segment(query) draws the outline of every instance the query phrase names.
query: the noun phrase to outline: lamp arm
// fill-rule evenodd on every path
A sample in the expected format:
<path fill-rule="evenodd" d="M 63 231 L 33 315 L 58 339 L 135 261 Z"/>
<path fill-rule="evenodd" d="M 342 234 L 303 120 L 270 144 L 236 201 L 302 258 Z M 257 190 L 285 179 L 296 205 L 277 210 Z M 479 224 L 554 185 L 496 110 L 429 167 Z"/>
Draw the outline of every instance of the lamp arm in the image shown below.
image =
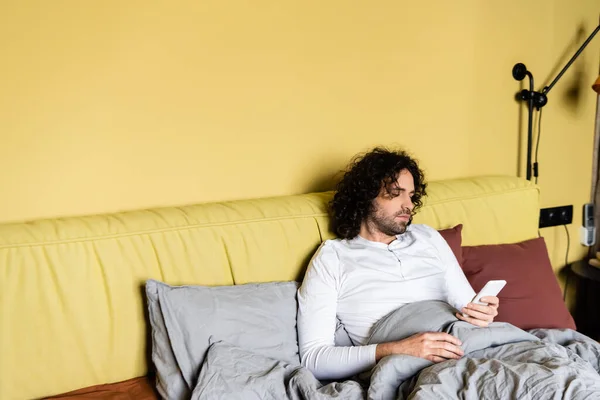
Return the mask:
<path fill-rule="evenodd" d="M 542 94 L 546 95 L 553 87 L 566 71 L 577 58 L 589 43 L 600 30 L 600 24 L 598 26 L 585 41 L 569 61 L 563 68 L 550 84 L 550 85 L 543 88 Z"/>

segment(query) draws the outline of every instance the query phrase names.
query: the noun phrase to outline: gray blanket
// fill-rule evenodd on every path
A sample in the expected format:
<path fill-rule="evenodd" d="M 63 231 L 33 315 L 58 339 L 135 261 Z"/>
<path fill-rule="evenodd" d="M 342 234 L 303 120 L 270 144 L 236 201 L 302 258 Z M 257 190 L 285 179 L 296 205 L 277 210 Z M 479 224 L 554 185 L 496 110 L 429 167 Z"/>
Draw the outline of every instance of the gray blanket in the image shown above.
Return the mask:
<path fill-rule="evenodd" d="M 216 342 L 210 347 L 201 370 L 197 384 L 192 394 L 192 400 L 218 400 L 222 399 L 243 400 L 281 400 L 285 399 L 296 400 L 313 399 L 320 400 L 337 399 L 360 400 L 364 399 L 364 392 L 359 383 L 352 381 L 322 385 L 306 368 L 292 365 L 286 362 L 265 357 L 231 345 L 224 342 Z"/>
<path fill-rule="evenodd" d="M 429 331 L 439 331 L 448 333 L 462 340 L 465 357 L 436 364 L 424 359 L 403 355 L 384 357 L 370 373 L 371 378 L 368 394 L 368 399 L 390 399 L 493 398 L 516 398 L 539 399 L 568 398 L 600 398 L 600 376 L 598 372 L 600 357 L 600 346 L 589 338 L 570 330 L 541 330 L 526 332 L 509 324 L 496 322 L 485 328 L 479 328 L 455 318 L 456 310 L 446 303 L 435 301 L 427 301 L 403 306 L 379 322 L 373 330 L 368 343 L 379 343 L 402 339 L 417 333 Z"/>
<path fill-rule="evenodd" d="M 537 330 L 526 332 L 506 323 L 493 323 L 487 328 L 479 328 L 459 320 L 453 314 L 457 311 L 444 302 L 429 301 L 410 304 L 400 308 L 383 319 L 373 328 L 369 343 L 379 343 L 402 339 L 417 333 L 429 331 L 441 331 L 449 333 L 461 339 L 465 356 L 459 360 L 450 360 L 435 364 L 424 359 L 402 355 L 386 356 L 370 371 L 352 380 L 323 385 L 307 369 L 255 354 L 223 342 L 212 343 L 202 367 L 192 398 L 197 399 L 365 399 L 406 399 L 478 398 L 577 399 L 600 398 L 600 344 L 572 330 Z"/>

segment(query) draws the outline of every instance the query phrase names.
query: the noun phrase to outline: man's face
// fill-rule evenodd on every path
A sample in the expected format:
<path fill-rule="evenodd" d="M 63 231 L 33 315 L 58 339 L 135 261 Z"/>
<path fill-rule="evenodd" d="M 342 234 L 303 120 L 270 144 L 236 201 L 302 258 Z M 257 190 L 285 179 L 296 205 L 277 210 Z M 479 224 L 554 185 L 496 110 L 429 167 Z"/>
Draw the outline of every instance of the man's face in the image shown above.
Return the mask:
<path fill-rule="evenodd" d="M 378 196 L 373 202 L 373 209 L 371 213 L 367 218 L 367 222 L 371 227 L 388 236 L 393 236 L 404 233 L 411 219 L 414 206 L 412 199 L 415 192 L 413 175 L 406 169 L 400 172 L 396 181 L 383 184 Z"/>

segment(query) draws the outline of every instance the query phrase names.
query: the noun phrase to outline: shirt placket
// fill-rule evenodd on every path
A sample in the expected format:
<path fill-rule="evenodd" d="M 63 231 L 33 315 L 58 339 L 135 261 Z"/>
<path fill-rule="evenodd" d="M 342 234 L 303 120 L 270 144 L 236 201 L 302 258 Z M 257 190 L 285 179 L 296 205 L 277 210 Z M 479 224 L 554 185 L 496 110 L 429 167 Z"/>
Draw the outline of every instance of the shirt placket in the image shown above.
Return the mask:
<path fill-rule="evenodd" d="M 398 262 L 399 271 L 402 279 L 404 280 L 405 278 L 405 276 L 403 272 L 403 263 L 397 251 L 396 251 L 390 246 L 388 246 L 388 251 L 390 251 Z"/>

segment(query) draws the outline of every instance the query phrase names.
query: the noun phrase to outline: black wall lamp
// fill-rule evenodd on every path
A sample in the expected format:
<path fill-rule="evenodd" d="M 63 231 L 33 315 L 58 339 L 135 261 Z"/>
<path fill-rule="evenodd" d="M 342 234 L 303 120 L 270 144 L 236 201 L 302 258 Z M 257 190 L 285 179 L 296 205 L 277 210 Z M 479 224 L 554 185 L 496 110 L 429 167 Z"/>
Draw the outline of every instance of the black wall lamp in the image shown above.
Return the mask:
<path fill-rule="evenodd" d="M 554 86 L 593 38 L 600 30 L 600 24 L 585 41 L 569 61 L 549 85 L 545 87 L 540 91 L 535 91 L 534 86 L 534 79 L 532 74 L 523 63 L 519 63 L 515 64 L 512 70 L 512 76 L 518 81 L 522 81 L 527 75 L 529 78 L 529 90 L 524 89 L 517 95 L 518 99 L 528 102 L 528 125 L 527 148 L 527 163 L 526 178 L 531 181 L 532 173 L 536 178 L 538 175 L 538 169 L 537 160 L 532 167 L 533 116 L 534 108 L 539 110 L 548 103 L 548 99 L 547 95 Z"/>

